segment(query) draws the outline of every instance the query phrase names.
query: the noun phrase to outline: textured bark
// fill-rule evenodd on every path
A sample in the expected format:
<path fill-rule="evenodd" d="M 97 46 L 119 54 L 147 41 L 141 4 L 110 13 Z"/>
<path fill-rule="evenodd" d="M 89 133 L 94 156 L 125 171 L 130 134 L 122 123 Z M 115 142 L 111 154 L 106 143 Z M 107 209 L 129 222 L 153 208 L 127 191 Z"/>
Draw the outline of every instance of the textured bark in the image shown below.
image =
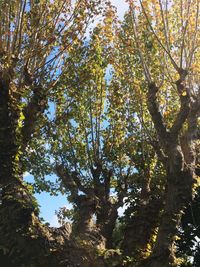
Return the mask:
<path fill-rule="evenodd" d="M 13 86 L 10 81 L 11 75 L 7 75 L 0 73 L 0 161 L 0 186 L 1 190 L 0 211 L 0 250 L 10 262 L 12 262 L 17 266 L 32 266 L 36 267 L 45 266 L 65 266 L 74 267 L 79 265 L 84 267 L 91 266 L 99 267 L 104 265 L 101 261 L 95 258 L 95 249 L 92 248 L 92 243 L 89 243 L 87 248 L 81 243 L 70 237 L 70 232 L 66 225 L 58 229 L 48 227 L 42 224 L 38 218 L 37 208 L 34 203 L 34 199 L 24 184 L 21 177 L 21 170 L 20 157 L 21 153 L 20 138 L 20 130 L 18 126 L 19 110 L 19 96 L 13 92 Z"/>
<path fill-rule="evenodd" d="M 79 234 L 89 233 L 93 231 L 95 227 L 94 222 L 93 216 L 95 211 L 96 204 L 94 199 L 88 196 L 84 195 L 80 195 L 79 197 L 78 195 L 74 201 L 77 207 L 77 217 L 73 225 L 73 227 L 76 233 Z"/>
<path fill-rule="evenodd" d="M 71 172 L 63 165 L 57 165 L 56 172 L 66 189 L 70 191 L 72 201 L 75 205 L 77 215 L 73 224 L 73 235 L 80 235 L 84 238 L 88 239 L 89 236 L 92 240 L 96 240 L 92 245 L 103 248 L 112 248 L 112 237 L 118 215 L 117 210 L 123 203 L 123 197 L 122 195 L 116 203 L 111 203 L 110 196 L 110 182 L 111 172 L 106 170 L 98 163 L 96 169 L 90 168 L 93 176 L 93 186 L 89 187 L 83 185 L 81 177 L 75 172 Z M 104 177 L 104 182 L 100 182 L 100 177 L 101 173 Z M 96 223 L 94 223 L 94 215 L 96 215 Z M 83 195 L 78 194 L 80 191 L 84 193 Z"/>
<path fill-rule="evenodd" d="M 98 200 L 98 205 L 96 211 L 96 215 L 97 219 L 96 223 L 97 227 L 99 230 L 101 235 L 105 238 L 106 242 L 106 248 L 110 249 L 113 248 L 113 232 L 115 228 L 117 219 L 118 217 L 118 211 L 117 211 L 119 207 L 123 206 L 123 199 L 125 196 L 126 190 L 122 189 L 118 195 L 114 203 L 110 197 L 111 183 L 112 171 L 107 169 L 102 166 L 102 164 L 98 163 L 97 166 L 96 170 L 93 169 L 91 170 L 93 175 L 94 183 L 94 191 L 96 196 Z M 103 179 L 103 183 L 100 179 L 100 175 L 102 175 Z"/>
<path fill-rule="evenodd" d="M 164 267 L 177 266 L 175 254 L 176 251 L 175 246 L 175 241 L 180 220 L 185 208 L 186 204 L 192 200 L 192 191 L 195 174 L 195 156 L 193 144 L 193 137 L 197 123 L 190 119 L 193 108 L 191 108 L 191 101 L 190 96 L 187 92 L 184 97 L 182 93 L 187 90 L 184 86 L 184 80 L 187 74 L 183 70 L 180 74 L 180 79 L 176 82 L 178 92 L 180 96 L 181 107 L 177 116 L 170 130 L 167 131 L 162 119 L 157 100 L 157 96 L 158 88 L 153 84 L 149 85 L 148 107 L 158 135 L 158 137 L 161 142 L 162 148 L 165 153 L 165 166 L 167 175 L 166 179 L 167 179 L 163 214 L 158 233 L 156 242 L 151 256 L 140 265 L 143 267 Z M 188 130 L 185 135 L 186 146 L 181 146 L 180 141 L 181 133 L 180 131 L 186 119 L 188 123 Z M 197 108 L 193 115 L 197 118 Z"/>
<path fill-rule="evenodd" d="M 116 204 L 112 204 L 108 201 L 105 203 L 101 203 L 101 209 L 98 211 L 97 216 L 97 226 L 100 230 L 101 235 L 105 238 L 106 242 L 106 248 L 110 249 L 113 248 L 113 232 L 115 228 L 117 217 L 118 219 L 118 211 L 117 213 L 118 205 Z"/>
<path fill-rule="evenodd" d="M 32 85 L 33 89 L 33 94 L 28 104 L 24 109 L 23 112 L 25 117 L 24 124 L 22 130 L 22 151 L 24 151 L 25 150 L 35 131 L 37 124 L 37 122 L 47 107 L 48 100 L 47 95 L 48 94 L 44 91 L 46 90 L 40 86 L 36 86 Z"/>
<path fill-rule="evenodd" d="M 81 180 L 76 173 L 70 173 L 69 170 L 62 165 L 57 165 L 56 170 L 57 175 L 59 176 L 65 188 L 70 191 L 72 200 L 75 205 L 76 213 L 77 215 L 73 224 L 73 232 L 76 236 L 77 232 L 79 234 L 85 235 L 83 234 L 91 232 L 90 233 L 94 230 L 95 226 L 94 227 L 93 217 L 96 210 L 97 202 L 92 188 L 90 189 L 86 188 L 81 184 Z M 78 191 L 82 191 L 85 195 L 80 195 Z"/>
<path fill-rule="evenodd" d="M 159 214 L 162 208 L 162 200 L 160 199 L 153 198 L 145 203 L 141 203 L 137 208 L 137 210 L 132 218 L 127 225 L 125 229 L 123 242 L 122 246 L 123 252 L 124 250 L 125 255 L 132 256 L 138 262 L 147 257 L 150 252 L 152 235 L 155 233 L 155 229 L 158 227 L 159 221 Z"/>
<path fill-rule="evenodd" d="M 2 203 L 0 207 L 0 246 L 7 257 L 18 266 L 26 265 L 24 266 L 31 266 L 32 263 L 34 267 L 45 266 L 70 266 L 68 267 L 82 266 L 86 267 L 91 266 L 103 266 L 103 264 L 95 255 L 96 252 L 93 240 L 88 239 L 87 246 L 81 243 L 81 241 L 74 239 L 70 236 L 70 232 L 67 226 L 57 229 L 48 227 L 42 224 L 39 220 L 32 204 L 31 197 L 21 185 L 12 186 L 5 189 L 2 198 Z"/>
<path fill-rule="evenodd" d="M 141 192 L 139 196 L 139 200 L 136 206 L 130 211 L 134 214 L 129 218 L 125 227 L 123 240 L 122 244 L 122 248 L 125 254 L 125 255 L 132 256 L 137 263 L 141 262 L 144 258 L 148 257 L 151 251 L 152 241 L 152 237 L 155 236 L 155 231 L 159 224 L 160 213 L 163 206 L 163 200 L 161 194 L 159 198 L 153 195 L 153 191 L 151 187 L 151 178 L 152 180 L 150 169 L 145 160 L 144 154 L 137 163 L 136 168 L 141 169 L 141 175 L 140 179 L 142 180 L 141 185 Z"/>
<path fill-rule="evenodd" d="M 158 234 L 156 244 L 153 251 L 152 257 L 145 262 L 142 266 L 147 267 L 161 267 L 159 266 L 167 267 L 171 266 L 176 265 L 175 252 L 175 237 L 178 231 L 178 228 L 182 214 L 187 203 L 192 200 L 192 194 L 193 174 L 191 170 L 186 168 L 182 171 L 177 171 L 168 173 L 168 183 L 167 187 L 165 203 L 164 212 L 162 217 L 162 221 L 160 225 Z"/>

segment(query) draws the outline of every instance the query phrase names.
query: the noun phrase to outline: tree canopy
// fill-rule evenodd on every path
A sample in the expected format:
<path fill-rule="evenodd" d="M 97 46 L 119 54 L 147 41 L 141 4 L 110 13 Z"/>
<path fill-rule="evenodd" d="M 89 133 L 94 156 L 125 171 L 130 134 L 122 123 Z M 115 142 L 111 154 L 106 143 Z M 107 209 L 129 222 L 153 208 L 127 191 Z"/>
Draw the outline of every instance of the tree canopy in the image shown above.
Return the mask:
<path fill-rule="evenodd" d="M 120 266 L 141 267 L 198 266 L 200 254 L 196 238 L 200 238 L 199 227 L 199 153 L 200 145 L 199 138 L 200 94 L 199 90 L 200 38 L 199 0 L 150 0 L 128 1 L 129 7 L 122 22 L 117 18 L 116 10 L 110 1 L 103 0 L 77 1 L 18 0 L 16 1 L 0 1 L 0 188 L 0 259 L 5 262 L 5 266 L 72 266 Z M 56 229 L 44 224 L 40 218 L 38 205 L 33 192 L 49 191 L 53 194 L 62 193 L 74 207 L 70 210 L 62 207 L 57 215 L 62 226 Z M 34 175 L 34 183 L 30 185 L 22 178 L 25 171 Z M 55 183 L 46 180 L 48 174 L 54 174 L 57 178 Z M 118 208 L 125 208 L 124 216 L 119 216 Z"/>

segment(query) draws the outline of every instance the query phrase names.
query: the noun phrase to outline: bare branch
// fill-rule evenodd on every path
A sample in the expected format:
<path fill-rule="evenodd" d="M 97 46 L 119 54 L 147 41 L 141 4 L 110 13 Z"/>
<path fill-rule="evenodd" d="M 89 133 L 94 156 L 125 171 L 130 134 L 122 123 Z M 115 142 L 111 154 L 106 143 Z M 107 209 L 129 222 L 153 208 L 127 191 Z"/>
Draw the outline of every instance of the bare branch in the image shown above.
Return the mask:
<path fill-rule="evenodd" d="M 161 13 L 162 21 L 164 29 L 165 40 L 168 52 L 170 53 L 169 39 L 168 36 L 167 22 L 165 20 L 164 13 L 161 0 L 159 0 L 159 2 Z"/>

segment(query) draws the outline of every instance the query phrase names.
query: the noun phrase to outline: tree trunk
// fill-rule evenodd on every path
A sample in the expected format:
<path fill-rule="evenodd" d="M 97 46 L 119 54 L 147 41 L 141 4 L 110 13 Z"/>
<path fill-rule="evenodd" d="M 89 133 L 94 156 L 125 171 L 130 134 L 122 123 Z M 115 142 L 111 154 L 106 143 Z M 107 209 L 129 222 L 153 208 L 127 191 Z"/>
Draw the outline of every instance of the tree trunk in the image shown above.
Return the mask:
<path fill-rule="evenodd" d="M 149 256 L 151 248 L 151 240 L 156 228 L 158 227 L 159 221 L 159 214 L 161 210 L 162 206 L 162 200 L 160 199 L 153 198 L 145 203 L 141 203 L 136 212 L 132 218 L 128 223 L 125 229 L 123 242 L 122 247 L 124 251 L 125 255 L 133 256 L 135 261 L 139 262 L 143 259 Z"/>
<path fill-rule="evenodd" d="M 20 145 L 20 131 L 18 123 L 19 113 L 19 102 L 17 102 L 17 95 L 12 94 L 11 84 L 9 80 L 9 75 L 5 77 L 0 72 L 1 77 L 0 82 L 0 187 L 1 191 L 0 208 L 0 253 L 6 254 L 4 258 L 7 258 L 17 266 L 32 266 L 36 267 L 45 266 L 51 267 L 58 266 L 63 266 L 74 267 L 79 265 L 84 267 L 93 266 L 99 267 L 104 265 L 95 255 L 95 250 L 86 248 L 69 237 L 69 232 L 65 226 L 58 229 L 48 227 L 42 224 L 38 218 L 38 211 L 34 199 L 22 180 L 20 158 L 21 154 Z"/>
<path fill-rule="evenodd" d="M 109 249 L 113 248 L 113 232 L 116 225 L 116 221 L 118 217 L 118 211 L 117 213 L 118 205 L 114 204 L 111 204 L 109 200 L 103 205 L 102 204 L 97 214 L 97 226 L 100 230 L 101 235 L 105 238 L 106 242 L 106 248 Z"/>
<path fill-rule="evenodd" d="M 84 235 L 86 233 L 92 232 L 94 228 L 94 220 L 93 216 L 95 211 L 95 201 L 91 197 L 84 195 L 78 195 L 74 201 L 77 207 L 77 215 L 75 220 L 73 224 L 73 231 L 77 233 L 78 234 L 82 234 Z"/>
<path fill-rule="evenodd" d="M 181 216 L 184 211 L 186 204 L 192 200 L 192 189 L 194 181 L 195 162 L 196 158 L 194 148 L 194 138 L 197 127 L 197 120 L 200 104 L 198 98 L 196 100 L 192 99 L 185 82 L 186 77 L 188 73 L 186 69 L 178 69 L 179 78 L 176 82 L 177 89 L 180 99 L 180 109 L 170 129 L 167 129 L 163 119 L 157 97 L 159 89 L 154 82 L 149 84 L 148 99 L 148 108 L 155 126 L 163 155 L 163 165 L 165 166 L 167 177 L 164 208 L 162 220 L 159 229 L 156 242 L 151 256 L 140 265 L 143 267 L 161 267 L 177 266 L 175 255 L 175 244 L 177 229 L 180 223 Z M 184 131 L 187 138 L 187 149 L 182 148 L 179 142 Z M 187 122 L 188 130 L 183 129 L 184 122 Z M 185 89 L 187 95 L 182 95 Z"/>
<path fill-rule="evenodd" d="M 178 227 L 180 223 L 181 217 L 187 203 L 192 200 L 192 190 L 194 170 L 188 165 L 183 165 L 183 158 L 179 156 L 180 151 L 176 149 L 174 152 L 176 155 L 171 155 L 171 159 L 173 160 L 169 166 L 167 177 L 167 185 L 165 201 L 164 211 L 161 224 L 160 225 L 156 242 L 155 246 L 153 250 L 152 256 L 144 262 L 141 266 L 144 267 L 165 267 L 176 266 L 175 249 L 175 243 Z"/>

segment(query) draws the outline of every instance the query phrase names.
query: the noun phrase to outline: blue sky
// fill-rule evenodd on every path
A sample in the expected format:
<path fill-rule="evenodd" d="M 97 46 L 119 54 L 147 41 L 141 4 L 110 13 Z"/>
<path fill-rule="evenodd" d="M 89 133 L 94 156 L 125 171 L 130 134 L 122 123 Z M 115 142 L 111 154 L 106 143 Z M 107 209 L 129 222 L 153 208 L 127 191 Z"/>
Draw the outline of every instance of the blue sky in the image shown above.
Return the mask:
<path fill-rule="evenodd" d="M 124 1 L 126 0 L 111 0 L 112 4 L 117 7 L 118 18 L 119 17 L 121 19 L 123 19 L 124 14 L 128 9 L 128 4 Z"/>
<path fill-rule="evenodd" d="M 42 192 L 44 193 L 38 194 L 34 194 L 37 199 L 40 206 L 40 216 L 43 217 L 46 222 L 50 223 L 50 225 L 55 227 L 59 227 L 59 226 L 55 212 L 57 210 L 61 207 L 65 206 L 69 208 L 71 208 L 71 206 L 68 202 L 66 196 L 64 196 L 60 194 L 57 196 L 52 196 L 51 197 L 49 193 Z M 122 19 L 125 12 L 128 8 L 128 4 L 123 0 L 112 0 L 111 3 L 117 7 L 117 13 L 119 18 Z M 33 177 L 29 174 L 27 172 L 24 176 L 26 181 L 29 182 L 33 182 Z M 121 214 L 123 213 L 123 208 L 120 208 L 118 212 Z"/>

